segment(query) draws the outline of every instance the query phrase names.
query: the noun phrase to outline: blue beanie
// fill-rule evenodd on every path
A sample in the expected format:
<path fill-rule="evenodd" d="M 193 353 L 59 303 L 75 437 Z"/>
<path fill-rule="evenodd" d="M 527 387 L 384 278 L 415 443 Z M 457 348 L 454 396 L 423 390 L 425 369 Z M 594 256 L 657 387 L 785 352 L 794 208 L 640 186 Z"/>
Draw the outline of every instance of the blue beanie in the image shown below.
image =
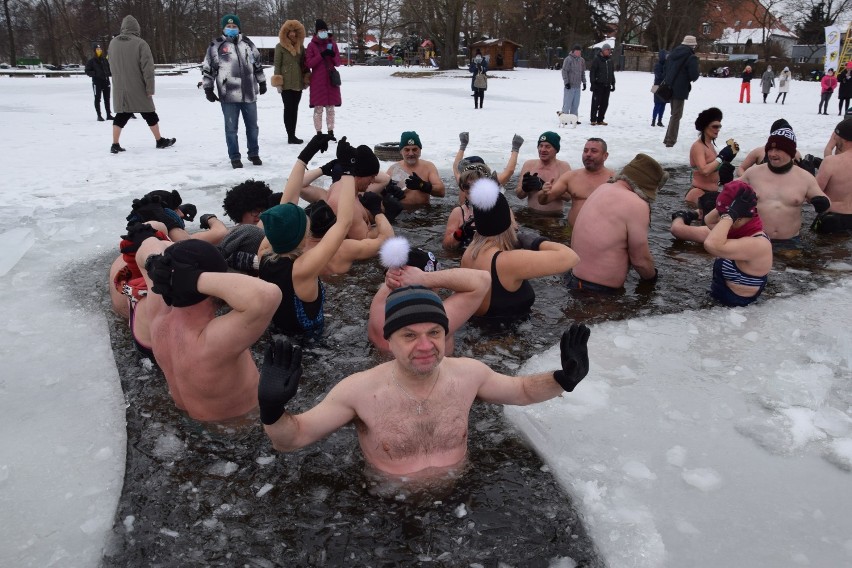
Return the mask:
<path fill-rule="evenodd" d="M 222 17 L 221 21 L 221 25 L 220 27 L 224 29 L 228 24 L 234 24 L 241 29 L 241 24 L 240 20 L 238 16 L 234 14 L 227 14 Z"/>

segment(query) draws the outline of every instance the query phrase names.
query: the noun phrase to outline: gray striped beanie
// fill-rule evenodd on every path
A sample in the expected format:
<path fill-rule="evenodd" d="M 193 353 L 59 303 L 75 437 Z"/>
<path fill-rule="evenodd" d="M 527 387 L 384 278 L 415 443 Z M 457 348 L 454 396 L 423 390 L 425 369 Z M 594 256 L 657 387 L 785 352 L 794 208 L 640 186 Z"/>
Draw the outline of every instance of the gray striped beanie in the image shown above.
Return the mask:
<path fill-rule="evenodd" d="M 386 340 L 396 331 L 406 326 L 419 323 L 434 323 L 442 326 L 448 334 L 448 318 L 440 296 L 428 288 L 421 286 L 409 286 L 396 289 L 388 295 L 385 307 L 385 322 L 383 330 L 383 335 Z"/>

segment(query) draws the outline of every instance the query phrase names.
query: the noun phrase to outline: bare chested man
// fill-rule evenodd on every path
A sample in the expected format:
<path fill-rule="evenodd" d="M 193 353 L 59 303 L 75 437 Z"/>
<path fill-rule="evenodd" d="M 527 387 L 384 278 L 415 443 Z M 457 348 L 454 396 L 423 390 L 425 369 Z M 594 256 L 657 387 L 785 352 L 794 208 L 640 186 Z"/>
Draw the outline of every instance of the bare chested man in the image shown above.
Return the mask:
<path fill-rule="evenodd" d="M 557 179 L 571 170 L 569 163 L 555 158 L 560 149 L 561 136 L 548 130 L 539 136 L 537 145 L 538 159 L 526 160 L 522 166 L 516 190 L 516 196 L 520 199 L 527 199 L 527 205 L 530 210 L 543 214 L 562 217 L 563 202 L 558 200 L 542 203 L 538 198 L 537 194 L 542 191 L 550 190 Z"/>
<path fill-rule="evenodd" d="M 790 128 L 780 128 L 770 135 L 765 147 L 767 159 L 766 163 L 750 167 L 740 179 L 751 185 L 758 197 L 758 211 L 763 223 L 765 233 L 770 237 L 775 251 L 788 250 L 800 249 L 801 207 L 805 201 L 811 202 L 818 214 L 828 210 L 831 203 L 810 173 L 794 165 L 793 159 L 796 153 L 796 136 Z"/>
<path fill-rule="evenodd" d="M 816 178 L 816 182 L 830 200 L 830 209 L 816 219 L 812 227 L 817 233 L 847 232 L 852 230 L 852 174 L 852 128 L 852 118 L 847 118 L 838 124 L 833 132 L 836 140 L 836 154 L 827 156 L 822 163 Z"/>
<path fill-rule="evenodd" d="M 741 164 L 736 169 L 736 176 L 740 178 L 747 169 L 754 165 L 761 164 L 766 162 L 766 151 L 764 145 L 751 150 Z M 780 128 L 792 128 L 785 119 L 782 118 L 777 120 L 771 125 L 770 134 Z M 794 160 L 797 163 L 803 160 L 801 154 L 797 151 Z"/>
<path fill-rule="evenodd" d="M 561 175 L 551 187 L 542 189 L 538 196 L 539 203 L 545 204 L 553 201 L 560 202 L 570 200 L 572 204 L 568 214 L 568 223 L 573 227 L 580 211 L 586 200 L 596 188 L 605 183 L 616 173 L 605 166 L 605 162 L 608 157 L 608 148 L 606 142 L 600 138 L 589 138 L 584 145 L 582 156 L 583 169 L 570 170 Z"/>
<path fill-rule="evenodd" d="M 173 243 L 147 237 L 135 255 L 148 287 L 147 295 L 136 303 L 133 312 L 135 338 L 150 346 L 157 363 L 163 371 L 176 406 L 200 421 L 231 421 L 245 416 L 256 408 L 256 392 L 259 374 L 249 348 L 264 333 L 282 297 L 277 286 L 247 275 L 227 272 L 225 260 L 213 245 L 194 239 Z M 232 307 L 228 313 L 217 317 L 218 298 Z"/>
<path fill-rule="evenodd" d="M 580 256 L 580 261 L 566 277 L 568 288 L 604 292 L 617 292 L 623 288 L 630 266 L 634 268 L 643 281 L 656 281 L 657 271 L 649 249 L 648 234 L 650 219 L 650 203 L 667 180 L 669 176 L 656 161 L 644 154 L 639 154 L 610 182 L 599 187 L 589 196 L 576 220 L 572 235 L 571 247 Z"/>
<path fill-rule="evenodd" d="M 295 395 L 301 373 L 301 350 L 278 339 L 267 353 L 258 394 L 265 431 L 278 451 L 293 451 L 318 441 L 347 424 L 354 423 L 365 459 L 373 468 L 392 476 L 439 477 L 466 463 L 470 409 L 475 399 L 497 404 L 528 405 L 560 396 L 563 391 L 572 391 L 588 372 L 588 327 L 574 324 L 563 334 L 560 346 L 562 370 L 519 377 L 504 375 L 473 359 L 445 357 L 445 337 L 448 327 L 448 318 L 439 296 L 427 288 L 412 286 L 396 289 L 387 299 L 384 332 L 394 359 L 371 369 L 348 376 L 335 385 L 325 398 L 313 408 L 299 415 L 285 413 L 285 404 Z"/>
<path fill-rule="evenodd" d="M 434 163 L 421 159 L 422 144 L 418 134 L 413 131 L 407 131 L 402 133 L 400 141 L 400 153 L 403 159 L 392 165 L 387 171 L 388 176 L 400 186 L 406 188 L 401 204 L 408 209 L 428 204 L 431 196 L 438 197 L 445 197 L 445 186 Z"/>

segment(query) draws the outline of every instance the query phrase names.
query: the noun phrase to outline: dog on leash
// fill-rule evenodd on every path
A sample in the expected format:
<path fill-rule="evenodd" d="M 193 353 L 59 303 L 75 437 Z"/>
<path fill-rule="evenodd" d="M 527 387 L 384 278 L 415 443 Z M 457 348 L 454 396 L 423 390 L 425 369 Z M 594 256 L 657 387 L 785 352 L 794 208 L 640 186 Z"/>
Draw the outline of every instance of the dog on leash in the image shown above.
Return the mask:
<path fill-rule="evenodd" d="M 572 128 L 576 128 L 578 121 L 578 116 L 574 114 L 563 113 L 562 111 L 557 111 L 559 122 L 560 127 L 565 127 L 569 126 Z"/>

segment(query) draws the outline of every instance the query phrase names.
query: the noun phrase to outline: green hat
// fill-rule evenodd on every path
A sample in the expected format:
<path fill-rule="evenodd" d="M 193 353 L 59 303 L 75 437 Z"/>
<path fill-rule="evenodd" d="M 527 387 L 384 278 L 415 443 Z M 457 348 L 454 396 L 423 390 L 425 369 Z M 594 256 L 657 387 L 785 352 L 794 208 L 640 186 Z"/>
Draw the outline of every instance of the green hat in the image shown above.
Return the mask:
<path fill-rule="evenodd" d="M 304 237 L 306 231 L 307 217 L 303 209 L 291 203 L 277 205 L 259 214 L 264 226 L 264 231 L 275 253 L 280 254 L 288 253 L 297 247 Z"/>
<path fill-rule="evenodd" d="M 227 14 L 222 17 L 221 22 L 221 28 L 225 28 L 229 24 L 234 24 L 241 29 L 241 24 L 240 20 L 238 16 L 234 14 Z"/>
<path fill-rule="evenodd" d="M 620 175 L 629 179 L 634 190 L 639 196 L 649 202 L 654 200 L 659 189 L 663 187 L 668 179 L 669 175 L 656 160 L 645 154 L 639 152 L 631 162 L 624 166 L 621 171 Z"/>
<path fill-rule="evenodd" d="M 422 149 L 422 144 L 420 140 L 419 135 L 414 131 L 407 131 L 402 133 L 400 140 L 400 149 L 410 145 L 415 145 Z"/>
<path fill-rule="evenodd" d="M 561 137 L 557 133 L 550 131 L 545 131 L 538 139 L 538 143 L 544 142 L 548 142 L 558 153 L 560 149 L 560 143 Z"/>

